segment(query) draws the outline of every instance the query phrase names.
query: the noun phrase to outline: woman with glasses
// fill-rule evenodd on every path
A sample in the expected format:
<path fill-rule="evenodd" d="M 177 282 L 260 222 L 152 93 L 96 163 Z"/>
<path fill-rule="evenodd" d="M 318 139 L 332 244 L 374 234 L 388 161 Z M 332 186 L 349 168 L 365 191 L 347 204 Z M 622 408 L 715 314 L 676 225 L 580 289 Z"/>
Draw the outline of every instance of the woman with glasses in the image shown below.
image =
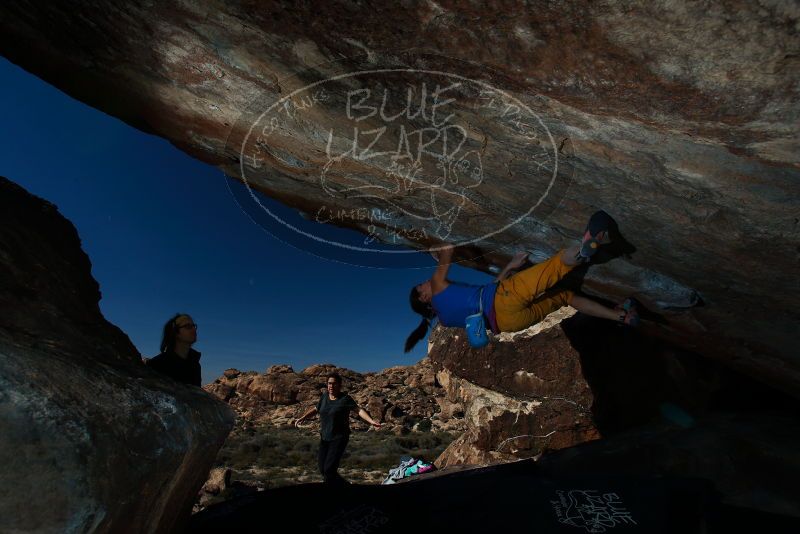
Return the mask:
<path fill-rule="evenodd" d="M 164 324 L 160 349 L 161 353 L 145 362 L 147 366 L 180 382 L 197 386 L 201 386 L 201 367 L 199 362 L 201 354 L 190 347 L 197 341 L 197 326 L 188 314 L 176 314 Z"/>
<path fill-rule="evenodd" d="M 587 315 L 607 319 L 630 326 L 639 326 L 638 303 L 632 296 L 613 309 L 563 288 L 552 287 L 576 266 L 590 261 L 600 245 L 611 243 L 610 230 L 617 225 L 608 214 L 601 210 L 592 215 L 580 243 L 561 250 L 547 260 L 520 271 L 506 279 L 506 275 L 512 270 L 522 266 L 529 255 L 525 253 L 517 254 L 492 283 L 483 286 L 453 282 L 446 278 L 453 253 L 452 245 L 444 246 L 438 258 L 438 266 L 432 278 L 411 288 L 410 303 L 412 310 L 423 317 L 420 324 L 407 338 L 404 349 L 407 353 L 425 336 L 434 318 L 438 319 L 443 326 L 464 328 L 467 316 L 478 314 L 482 306 L 485 324 L 493 333 L 521 331 L 539 322 L 551 312 L 568 305 Z"/>
<path fill-rule="evenodd" d="M 338 474 L 339 463 L 349 440 L 350 431 L 349 422 L 349 415 L 351 411 L 358 411 L 358 416 L 377 429 L 381 429 L 381 423 L 374 421 L 365 409 L 360 408 L 350 395 L 341 393 L 341 376 L 336 373 L 330 373 L 327 377 L 327 391 L 323 393 L 316 406 L 311 408 L 294 423 L 296 427 L 305 420 L 316 413 L 320 413 L 320 432 L 321 436 L 318 457 L 319 469 L 325 483 L 336 484 L 344 484 L 348 483 Z"/>

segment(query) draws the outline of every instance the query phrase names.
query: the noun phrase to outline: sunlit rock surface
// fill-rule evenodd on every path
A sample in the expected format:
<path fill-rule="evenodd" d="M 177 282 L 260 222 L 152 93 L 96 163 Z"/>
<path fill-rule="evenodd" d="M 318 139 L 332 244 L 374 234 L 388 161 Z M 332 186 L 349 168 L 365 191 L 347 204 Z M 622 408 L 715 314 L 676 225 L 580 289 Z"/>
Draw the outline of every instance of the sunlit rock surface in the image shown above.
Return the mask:
<path fill-rule="evenodd" d="M 484 349 L 471 350 L 464 335 L 455 330 L 437 326 L 431 337 L 430 359 L 440 368 L 437 378 L 446 391 L 448 399 L 463 404 L 466 431 L 443 452 L 435 463 L 440 467 L 463 464 L 486 464 L 536 456 L 546 449 L 559 449 L 600 438 L 592 412 L 594 396 L 584 375 L 579 352 L 572 347 L 569 340 L 556 324 L 532 337 L 511 342 L 495 343 Z"/>
<path fill-rule="evenodd" d="M 297 373 L 288 365 L 274 365 L 262 373 L 229 369 L 220 377 L 203 388 L 229 404 L 238 414 L 240 424 L 246 426 L 271 425 L 275 426 L 290 425 L 310 408 L 315 406 L 326 387 L 327 374 L 337 372 L 343 379 L 343 391 L 347 393 L 377 421 L 382 422 L 384 431 L 401 434 L 416 430 L 425 431 L 431 430 L 457 433 L 464 430 L 463 408 L 460 399 L 447 394 L 447 390 L 437 381 L 436 372 L 428 357 L 413 365 L 390 367 L 379 372 L 361 373 L 329 364 L 314 364 Z M 351 421 L 352 429 L 369 430 L 369 424 L 354 416 Z M 319 418 L 314 418 L 307 424 L 316 430 L 319 424 Z"/>
<path fill-rule="evenodd" d="M 74 227 L 49 203 L 31 195 L 0 176 L 0 394 L 0 532 L 168 532 L 179 530 L 188 518 L 195 498 L 233 422 L 233 411 L 201 389 L 177 383 L 146 368 L 127 336 L 103 318 L 97 305 L 101 295 Z"/>
<path fill-rule="evenodd" d="M 454 2 L 383 5 L 378 9 L 356 2 L 297 4 L 293 2 L 111 2 L 89 7 L 37 2 L 5 2 L 0 9 L 0 53 L 70 94 L 133 125 L 166 138 L 185 151 L 248 183 L 314 218 L 322 212 L 328 220 L 388 239 L 394 227 L 357 217 L 328 217 L 339 210 L 395 208 L 402 241 L 420 248 L 444 240 L 466 245 L 458 251 L 467 264 L 486 269 L 522 247 L 549 253 L 577 238 L 591 212 L 602 206 L 618 220 L 621 234 L 609 261 L 589 268 L 578 280 L 587 293 L 617 301 L 633 293 L 653 312 L 646 329 L 651 333 L 720 360 L 776 386 L 800 395 L 800 361 L 796 347 L 800 285 L 793 282 L 800 256 L 798 244 L 800 40 L 796 2 L 593 2 L 574 0 L 570 2 L 465 6 Z M 347 93 L 369 87 L 372 107 L 387 94 L 393 114 L 402 111 L 409 86 L 418 100 L 424 77 L 430 88 L 446 86 L 454 74 L 465 83 L 448 93 L 455 100 L 439 110 L 465 143 L 456 161 L 426 160 L 415 183 L 410 183 L 411 162 L 422 153 L 417 142 L 405 163 L 389 156 L 368 158 L 362 150 L 386 127 L 372 152 L 398 150 L 406 132 L 432 125 L 439 135 L 446 129 L 431 116 L 392 119 L 347 106 Z M 531 120 L 519 122 L 507 106 L 511 102 Z M 261 114 L 277 102 L 277 123 Z M 345 75 L 335 81 L 304 89 L 308 84 Z M 362 186 L 378 195 L 355 195 Z M 385 71 L 356 77 L 353 71 Z M 359 132 L 359 150 L 349 151 Z"/>

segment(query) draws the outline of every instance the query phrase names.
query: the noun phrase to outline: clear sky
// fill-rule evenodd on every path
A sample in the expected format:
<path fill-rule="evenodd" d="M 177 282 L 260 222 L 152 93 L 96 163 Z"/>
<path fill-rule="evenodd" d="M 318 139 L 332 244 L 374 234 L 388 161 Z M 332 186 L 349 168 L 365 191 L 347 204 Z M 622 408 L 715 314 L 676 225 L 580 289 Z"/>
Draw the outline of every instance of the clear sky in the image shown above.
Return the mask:
<path fill-rule="evenodd" d="M 100 307 L 105 317 L 125 331 L 143 356 L 157 355 L 163 323 L 176 312 L 188 312 L 199 326 L 196 348 L 202 353 L 203 383 L 211 382 L 229 367 L 263 372 L 271 365 L 285 363 L 299 370 L 313 363 L 331 363 L 362 372 L 415 363 L 426 354 L 424 340 L 409 355 L 402 352 L 405 339 L 420 321 L 407 304 L 409 287 L 430 277 L 435 262 L 430 258 L 430 268 L 368 268 L 324 259 L 277 240 L 252 221 L 237 204 L 221 171 L 189 157 L 162 138 L 142 133 L 119 120 L 76 100 L 0 57 L 0 106 L 3 126 L 0 130 L 0 174 L 57 205 L 61 213 L 76 226 L 102 292 Z M 490 276 L 454 265 L 449 277 L 471 283 L 489 283 Z"/>

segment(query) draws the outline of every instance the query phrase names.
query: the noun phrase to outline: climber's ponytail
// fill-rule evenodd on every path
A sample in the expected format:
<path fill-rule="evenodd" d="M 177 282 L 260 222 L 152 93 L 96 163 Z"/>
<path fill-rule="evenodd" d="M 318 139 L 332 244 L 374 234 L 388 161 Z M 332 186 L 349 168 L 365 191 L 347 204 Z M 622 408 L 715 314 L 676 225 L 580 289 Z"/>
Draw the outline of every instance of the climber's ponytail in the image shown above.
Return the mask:
<path fill-rule="evenodd" d="M 433 309 L 429 303 L 424 303 L 419 300 L 419 293 L 414 285 L 411 290 L 410 297 L 410 303 L 412 310 L 423 317 L 419 325 L 408 337 L 405 343 L 404 352 L 408 354 L 419 341 L 425 337 L 432 321 L 436 315 Z"/>

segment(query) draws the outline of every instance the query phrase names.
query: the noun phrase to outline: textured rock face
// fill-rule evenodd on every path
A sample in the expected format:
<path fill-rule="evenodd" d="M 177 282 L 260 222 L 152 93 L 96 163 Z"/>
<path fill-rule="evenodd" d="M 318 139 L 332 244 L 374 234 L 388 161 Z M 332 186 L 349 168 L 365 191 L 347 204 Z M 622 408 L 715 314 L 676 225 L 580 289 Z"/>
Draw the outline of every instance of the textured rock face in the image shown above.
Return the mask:
<path fill-rule="evenodd" d="M 444 451 L 435 462 L 437 466 L 488 464 L 534 456 L 546 448 L 558 449 L 598 438 L 599 434 L 588 410 L 571 404 L 573 400 L 562 398 L 546 398 L 538 400 L 527 400 L 502 394 L 454 377 L 444 369 L 438 376 L 450 396 L 462 402 L 465 407 L 467 430 Z M 575 384 L 585 390 L 580 397 L 590 397 L 586 382 L 577 377 Z M 557 404 L 555 408 L 547 406 L 551 401 Z M 565 381 L 574 378 L 565 376 Z"/>
<path fill-rule="evenodd" d="M 437 430 L 449 432 L 460 432 L 464 430 L 464 412 L 460 398 L 446 394 L 446 389 L 436 381 L 436 373 L 429 359 L 425 358 L 413 366 L 400 366 L 389 368 L 377 373 L 360 373 L 326 364 L 312 365 L 296 374 L 289 365 L 274 366 L 262 374 L 229 369 L 219 378 L 204 388 L 226 402 L 238 412 L 242 424 L 287 425 L 314 406 L 324 391 L 328 373 L 337 372 L 343 379 L 343 389 L 376 420 L 383 422 L 385 427 L 398 434 L 416 430 Z M 366 430 L 369 426 L 359 418 L 351 418 L 351 428 Z M 318 425 L 316 417 L 311 424 Z"/>
<path fill-rule="evenodd" d="M 503 334 L 483 349 L 470 349 L 462 330 L 437 326 L 431 336 L 429 357 L 438 371 L 437 378 L 447 393 L 447 398 L 463 406 L 466 432 L 449 446 L 437 461 L 437 465 L 478 464 L 538 456 L 544 452 L 563 449 L 601 438 L 609 438 L 658 422 L 668 422 L 674 425 L 691 425 L 694 417 L 716 418 L 720 411 L 766 412 L 780 407 L 791 413 L 797 405 L 796 400 L 716 363 L 609 321 L 584 316 L 567 307 L 551 315 L 539 325 L 514 335 Z"/>
<path fill-rule="evenodd" d="M 145 368 L 128 337 L 102 317 L 98 307 L 100 295 L 97 283 L 91 278 L 89 260 L 81 250 L 77 232 L 52 205 L 26 193 L 23 189 L 0 177 L 0 393 L 0 514 L 3 531 L 52 532 L 167 532 L 180 528 L 234 420 L 230 409 L 200 389 L 174 383 Z"/>
<path fill-rule="evenodd" d="M 501 343 L 497 342 L 482 350 L 471 350 L 464 336 L 456 330 L 437 326 L 431 336 L 430 358 L 440 369 L 437 377 L 452 401 L 459 401 L 464 407 L 467 430 L 435 461 L 438 467 L 462 464 L 486 464 L 538 455 L 545 449 L 559 449 L 599 438 L 592 411 L 594 395 L 583 375 L 580 356 L 556 322 L 550 317 L 551 326 L 531 337 Z M 563 309 L 557 314 L 561 317 L 569 316 L 575 310 Z"/>
<path fill-rule="evenodd" d="M 416 221 L 416 233 L 401 233 L 400 242 L 422 247 L 445 239 L 457 243 L 475 242 L 458 250 L 467 264 L 482 268 L 506 258 L 518 244 L 550 253 L 578 235 L 592 210 L 604 206 L 618 221 L 629 246 L 616 249 L 614 260 L 591 268 L 579 280 L 586 292 L 615 301 L 634 293 L 653 311 L 650 331 L 800 395 L 800 361 L 795 348 L 800 287 L 789 279 L 798 264 L 800 179 L 798 82 L 800 39 L 797 3 L 724 1 L 692 5 L 676 2 L 573 2 L 488 6 L 434 3 L 373 9 L 354 2 L 316 4 L 228 2 L 119 2 L 65 9 L 53 3 L 7 2 L 0 7 L 0 53 L 78 98 L 147 131 L 161 135 L 189 153 L 241 179 L 245 169 L 249 185 L 313 216 L 325 211 L 393 207 L 413 215 L 431 191 L 407 186 L 410 170 L 389 158 L 367 159 L 364 153 L 346 153 L 353 142 L 353 116 L 347 116 L 346 93 L 365 86 L 365 79 L 350 77 L 324 86 L 325 93 L 299 93 L 266 137 L 247 136 L 262 110 L 305 85 L 340 74 L 368 70 L 394 70 L 371 80 L 371 89 L 384 88 L 395 103 L 402 102 L 408 85 L 420 90 L 420 79 L 407 69 L 452 73 L 490 85 L 536 115 L 536 135 L 509 115 L 508 107 L 490 105 L 464 88 L 446 109 L 452 125 L 465 134 L 467 152 L 457 161 L 481 170 L 481 181 L 448 167 L 455 190 L 441 186 L 435 216 Z M 354 217 L 326 217 L 331 223 L 354 227 L 388 241 L 392 227 Z M 374 149 L 403 146 L 403 132 L 394 121 Z M 377 200 L 347 193 L 360 185 L 389 191 Z M 359 132 L 378 132 L 388 119 L 366 118 L 358 125 Z M 534 210 L 503 231 L 487 236 L 488 229 L 500 228 L 535 204 Z M 433 184 L 437 166 L 430 161 L 419 177 Z M 421 125 L 409 119 L 407 132 Z"/>

